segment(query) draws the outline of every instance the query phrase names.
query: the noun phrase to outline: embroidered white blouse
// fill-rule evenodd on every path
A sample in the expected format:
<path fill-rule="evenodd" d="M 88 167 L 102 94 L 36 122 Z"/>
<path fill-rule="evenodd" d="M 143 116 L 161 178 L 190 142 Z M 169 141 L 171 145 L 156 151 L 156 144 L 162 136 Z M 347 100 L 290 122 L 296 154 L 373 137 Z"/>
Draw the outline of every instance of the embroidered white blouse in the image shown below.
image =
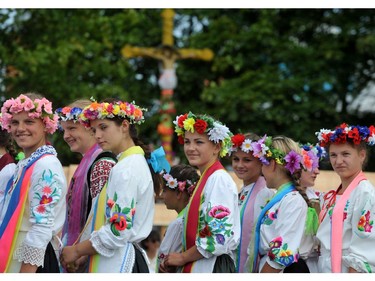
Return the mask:
<path fill-rule="evenodd" d="M 360 182 L 356 188 L 352 191 L 344 209 L 344 215 L 342 249 L 342 272 L 347 273 L 350 267 L 360 272 L 375 272 L 375 252 L 372 250 L 375 246 L 375 232 L 374 225 L 375 203 L 375 191 L 374 187 L 367 179 Z M 320 225 L 317 233 L 317 237 L 320 242 L 320 246 L 321 255 L 318 262 L 319 272 L 327 273 L 331 271 L 331 258 L 330 254 L 331 246 L 331 217 L 334 206 L 332 206 L 324 218 Z M 337 195 L 336 200 L 339 200 L 340 195 Z"/>
<path fill-rule="evenodd" d="M 298 259 L 299 255 L 299 249 L 304 232 L 307 210 L 307 205 L 305 201 L 298 191 L 293 191 L 287 194 L 268 211 L 263 219 L 265 221 L 261 224 L 260 233 L 259 253 L 262 257 L 260 261 L 259 271 L 262 269 L 266 262 L 273 268 L 282 270 L 287 266 Z"/>
<path fill-rule="evenodd" d="M 238 205 L 238 191 L 235 183 L 229 174 L 224 170 L 217 170 L 208 179 L 203 191 L 204 197 L 200 207 L 200 212 L 199 229 L 195 244 L 198 250 L 204 257 L 194 263 L 192 272 L 207 273 L 212 273 L 217 257 L 224 254 L 227 254 L 234 260 L 235 251 L 238 245 L 240 236 L 240 217 Z M 228 214 L 224 217 L 221 217 L 224 213 Z"/>
<path fill-rule="evenodd" d="M 16 246 L 13 259 L 8 271 L 11 272 L 19 272 L 22 262 L 39 266 L 43 265 L 45 252 L 47 245 L 60 231 L 65 220 L 66 206 L 65 198 L 67 190 L 67 184 L 64 171 L 62 166 L 56 155 L 55 149 L 51 146 L 42 146 L 32 153 L 30 157 L 19 161 L 16 167 L 14 176 L 16 180 L 20 176 L 22 169 L 31 161 L 42 154 L 47 153 L 51 154 L 37 160 L 31 178 L 31 183 L 20 229 L 17 239 Z M 4 205 L 1 212 L 0 221 L 4 218 L 10 198 L 14 190 L 12 187 L 4 199 Z M 57 245 L 52 243 L 55 249 Z"/>
<path fill-rule="evenodd" d="M 83 241 L 89 239 L 93 246 L 100 256 L 98 267 L 98 272 L 126 273 L 132 271 L 135 259 L 135 252 L 133 244 L 138 243 L 147 237 L 152 229 L 154 214 L 154 194 L 153 183 L 149 167 L 144 156 L 140 154 L 132 154 L 120 160 L 112 169 L 109 176 L 106 192 L 107 192 L 106 223 L 97 231 L 90 233 L 92 228 L 87 227 L 80 240 Z M 94 200 L 93 207 L 99 197 L 98 195 Z M 93 212 L 94 206 L 91 211 L 89 218 Z"/>

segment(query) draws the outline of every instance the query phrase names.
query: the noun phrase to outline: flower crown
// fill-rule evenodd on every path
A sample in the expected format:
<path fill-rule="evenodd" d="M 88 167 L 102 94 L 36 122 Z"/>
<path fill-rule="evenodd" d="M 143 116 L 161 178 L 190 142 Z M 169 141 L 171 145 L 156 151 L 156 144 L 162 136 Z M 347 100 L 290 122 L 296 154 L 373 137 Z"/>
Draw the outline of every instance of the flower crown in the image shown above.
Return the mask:
<path fill-rule="evenodd" d="M 324 147 L 331 143 L 338 144 L 343 144 L 347 142 L 351 142 L 356 145 L 360 144 L 363 141 L 372 147 L 375 143 L 375 128 L 372 124 L 370 127 L 362 126 L 356 125 L 358 126 L 351 126 L 345 123 L 343 123 L 334 130 L 321 129 L 320 131 L 315 133 L 317 136 L 320 146 Z"/>
<path fill-rule="evenodd" d="M 71 108 L 71 107 L 66 106 L 66 107 L 59 108 L 55 110 L 55 113 L 58 115 L 60 123 L 62 121 L 66 122 L 67 121 L 73 121 L 75 124 L 78 120 L 79 122 L 79 117 L 83 110 L 82 108 L 76 107 Z"/>
<path fill-rule="evenodd" d="M 303 160 L 303 165 L 305 170 L 312 171 L 319 167 L 319 161 L 324 158 L 325 158 L 326 154 L 326 150 L 318 145 L 314 146 L 308 143 L 309 144 L 301 145 Z"/>
<path fill-rule="evenodd" d="M 252 143 L 253 141 L 249 139 L 246 138 L 245 135 L 241 134 L 237 134 L 231 137 L 232 145 L 232 146 L 229 153 L 231 154 L 232 153 L 238 151 L 238 149 L 241 149 L 243 152 L 248 153 L 252 151 L 253 151 Z"/>
<path fill-rule="evenodd" d="M 144 118 L 143 111 L 146 111 L 146 109 L 140 107 L 135 104 L 134 101 L 132 103 L 126 102 L 118 101 L 111 103 L 105 102 L 99 103 L 95 101 L 90 105 L 85 107 L 82 112 L 79 118 L 81 123 L 86 127 L 90 127 L 90 121 L 98 119 L 114 118 L 115 117 L 127 118 L 131 124 L 141 124 L 145 121 Z"/>
<path fill-rule="evenodd" d="M 276 163 L 282 165 L 292 174 L 302 169 L 306 170 L 311 171 L 312 165 L 308 165 L 304 162 L 304 158 L 301 154 L 296 152 L 297 151 L 292 150 L 286 154 L 280 150 L 272 146 L 272 137 L 264 135 L 261 139 L 257 141 L 253 141 L 251 144 L 253 149 L 253 153 L 254 157 L 259 158 L 262 163 L 263 164 L 268 166 L 270 164 L 269 160 L 274 159 Z"/>
<path fill-rule="evenodd" d="M 22 94 L 15 99 L 13 98 L 6 100 L 3 105 L 1 109 L 1 126 L 9 132 L 10 132 L 10 124 L 14 114 L 19 113 L 23 111 L 28 112 L 28 116 L 33 119 L 37 118 L 41 118 L 46 127 L 46 132 L 52 134 L 56 131 L 58 122 L 58 116 L 52 112 L 52 103 L 45 98 L 32 100 L 27 96 Z"/>
<path fill-rule="evenodd" d="M 209 140 L 215 143 L 221 143 L 220 157 L 223 157 L 228 154 L 232 146 L 231 137 L 234 135 L 230 132 L 229 128 L 222 124 L 222 123 L 207 115 L 196 115 L 191 112 L 185 114 L 177 116 L 175 121 L 172 122 L 175 124 L 175 131 L 177 134 L 179 143 L 181 144 L 185 143 L 183 139 L 186 131 L 193 133 L 196 131 L 200 134 L 207 133 Z"/>
<path fill-rule="evenodd" d="M 166 182 L 166 186 L 174 190 L 175 190 L 177 187 L 179 191 L 182 192 L 186 190 L 190 196 L 192 194 L 196 186 L 196 184 L 189 180 L 183 181 L 179 181 L 175 178 L 173 178 L 170 174 L 166 173 L 163 176 L 163 178 Z"/>

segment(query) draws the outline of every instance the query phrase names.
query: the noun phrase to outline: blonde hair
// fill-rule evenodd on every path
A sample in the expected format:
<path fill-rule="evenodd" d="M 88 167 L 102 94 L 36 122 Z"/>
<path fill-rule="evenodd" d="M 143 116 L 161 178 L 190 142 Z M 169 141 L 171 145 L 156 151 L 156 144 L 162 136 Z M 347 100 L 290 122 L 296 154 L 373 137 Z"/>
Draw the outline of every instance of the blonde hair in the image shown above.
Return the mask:
<path fill-rule="evenodd" d="M 302 151 L 298 144 L 292 139 L 288 137 L 280 135 L 272 138 L 272 146 L 277 149 L 286 154 L 287 154 L 292 150 L 302 155 Z M 308 206 L 312 206 L 310 201 L 307 196 L 305 191 L 300 185 L 300 180 L 302 171 L 298 171 L 293 174 L 290 173 L 284 166 L 280 165 L 279 165 L 285 172 L 287 174 L 294 184 L 298 192 L 299 192 L 306 202 Z"/>

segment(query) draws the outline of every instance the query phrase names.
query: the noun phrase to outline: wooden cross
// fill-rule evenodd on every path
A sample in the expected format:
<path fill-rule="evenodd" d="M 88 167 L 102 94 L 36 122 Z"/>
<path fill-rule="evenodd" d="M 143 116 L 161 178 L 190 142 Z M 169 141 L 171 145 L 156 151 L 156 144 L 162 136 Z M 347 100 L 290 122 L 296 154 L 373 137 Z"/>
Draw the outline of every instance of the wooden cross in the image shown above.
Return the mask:
<path fill-rule="evenodd" d="M 173 130 L 172 114 L 175 114 L 174 102 L 172 101 L 173 91 L 177 85 L 177 78 L 175 72 L 175 61 L 183 59 L 198 59 L 208 61 L 212 60 L 213 56 L 213 52 L 209 49 L 190 49 L 184 48 L 178 49 L 174 48 L 173 25 L 174 11 L 171 9 L 165 9 L 161 14 L 163 20 L 162 39 L 162 46 L 154 48 L 148 47 L 137 47 L 126 45 L 121 50 L 122 54 L 125 58 L 140 57 L 148 57 L 159 60 L 161 63 L 161 74 L 158 81 L 161 89 L 161 112 L 160 122 L 157 129 L 160 136 L 161 134 L 162 145 L 166 153 L 166 157 L 172 165 L 173 160 L 173 156 L 172 144 L 174 129 Z"/>

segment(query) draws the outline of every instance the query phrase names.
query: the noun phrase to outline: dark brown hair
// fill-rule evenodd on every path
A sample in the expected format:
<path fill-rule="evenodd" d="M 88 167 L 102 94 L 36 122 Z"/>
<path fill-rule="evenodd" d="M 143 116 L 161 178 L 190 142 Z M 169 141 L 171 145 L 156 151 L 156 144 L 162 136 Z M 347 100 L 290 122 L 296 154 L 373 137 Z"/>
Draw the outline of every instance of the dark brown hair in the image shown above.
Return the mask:
<path fill-rule="evenodd" d="M 140 146 L 144 151 L 146 160 L 151 158 L 151 151 L 150 146 L 143 143 L 138 136 L 137 127 L 133 124 L 129 124 L 129 134 L 133 141 L 136 146 Z M 150 164 L 147 162 L 151 173 L 154 186 L 154 190 L 155 194 L 159 195 L 163 184 L 163 181 L 161 175 L 155 172 Z M 118 126 L 121 126 L 124 119 L 126 119 L 127 118 L 122 118 L 118 116 L 113 117 L 115 118 L 108 118 L 107 120 L 115 122 Z M 107 98 L 101 102 L 114 103 L 122 100 L 115 98 Z"/>

